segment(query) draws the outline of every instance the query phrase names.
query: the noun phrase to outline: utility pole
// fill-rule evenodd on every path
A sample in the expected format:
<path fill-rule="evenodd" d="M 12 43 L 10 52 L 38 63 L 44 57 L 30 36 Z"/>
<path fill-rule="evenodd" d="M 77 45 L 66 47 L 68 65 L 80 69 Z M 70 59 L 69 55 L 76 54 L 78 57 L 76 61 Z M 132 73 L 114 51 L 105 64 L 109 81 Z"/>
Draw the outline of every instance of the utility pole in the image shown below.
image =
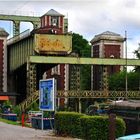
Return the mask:
<path fill-rule="evenodd" d="M 128 90 L 128 83 L 127 70 L 127 31 L 125 31 L 125 53 L 126 65 L 125 78 L 125 87 L 126 95 L 126 99 L 129 97 L 127 96 Z"/>

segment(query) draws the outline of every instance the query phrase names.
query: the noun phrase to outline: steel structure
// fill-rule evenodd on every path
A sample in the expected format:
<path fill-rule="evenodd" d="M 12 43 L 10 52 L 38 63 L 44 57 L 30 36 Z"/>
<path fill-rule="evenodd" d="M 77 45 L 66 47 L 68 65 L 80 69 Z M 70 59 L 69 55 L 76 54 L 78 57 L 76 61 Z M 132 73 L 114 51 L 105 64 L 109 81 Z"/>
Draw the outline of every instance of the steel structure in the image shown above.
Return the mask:
<path fill-rule="evenodd" d="M 126 91 L 106 91 L 108 92 L 102 91 L 89 91 L 83 90 L 85 91 L 77 90 L 71 90 L 69 91 L 57 91 L 57 96 L 58 100 L 60 98 L 75 98 L 79 99 L 84 98 L 94 98 L 98 99 L 96 98 L 111 99 L 115 99 L 115 100 L 120 98 L 122 99 L 126 97 Z M 25 100 L 20 104 L 19 105 L 20 110 L 24 110 L 28 108 L 28 107 L 39 99 L 39 91 L 36 91 Z M 140 91 L 128 91 L 128 98 L 133 99 L 140 99 Z"/>
<path fill-rule="evenodd" d="M 56 64 L 56 63 L 63 64 L 68 64 L 81 65 L 85 64 L 84 65 L 88 64 L 86 65 L 120 65 L 125 66 L 126 64 L 126 59 L 120 59 L 98 58 L 89 58 L 73 57 L 63 57 L 57 56 L 59 57 L 55 56 L 51 57 L 52 56 L 30 56 L 29 58 L 29 62 L 32 63 L 41 63 Z M 139 66 L 140 64 L 140 60 L 136 59 L 127 59 L 127 66 Z"/>
<path fill-rule="evenodd" d="M 16 36 L 20 34 L 20 23 L 23 22 L 31 22 L 33 24 L 33 28 L 37 28 L 40 27 L 40 18 L 38 17 L 28 16 L 24 16 L 12 15 L 8 15 L 0 14 L 0 20 L 14 21 L 13 22 L 13 35 Z"/>
<path fill-rule="evenodd" d="M 26 99 L 20 106 L 21 109 L 25 109 L 35 101 L 38 99 L 38 95 L 36 91 L 37 89 L 37 66 L 40 64 L 44 64 L 48 65 L 55 64 L 55 65 L 60 64 L 68 64 L 72 66 L 71 81 L 73 81 L 70 85 L 70 89 L 73 91 L 59 91 L 57 97 L 60 98 L 60 97 L 65 98 L 78 98 L 79 100 L 79 107 L 80 105 L 80 99 L 83 98 L 109 98 L 126 97 L 126 92 L 123 91 L 113 92 L 108 91 L 107 71 L 107 67 L 105 66 L 112 65 L 121 65 L 125 66 L 126 64 L 126 59 L 104 58 L 89 58 L 73 57 L 68 55 L 66 56 L 48 56 L 40 55 L 40 56 L 35 53 L 35 40 L 33 35 L 29 34 L 28 35 L 24 34 L 26 35 L 21 35 L 18 37 L 14 38 L 8 42 L 9 64 L 9 69 L 10 73 L 14 72 L 21 68 L 22 66 L 26 67 L 26 89 L 27 97 Z M 103 67 L 103 91 L 80 91 L 80 75 L 79 66 L 82 65 L 102 65 Z M 139 66 L 140 64 L 140 60 L 136 59 L 127 59 L 127 65 L 130 66 Z M 140 95 L 138 91 L 127 92 L 127 97 L 130 98 L 140 98 Z M 77 89 L 77 91 L 73 90 Z"/>
<path fill-rule="evenodd" d="M 51 10 L 46 14 L 44 15 L 42 25 L 45 27 L 47 24 L 47 29 L 44 42 L 44 38 L 44 34 L 43 36 L 45 30 L 40 29 L 33 32 L 26 31 L 20 34 L 20 22 L 24 21 L 25 22 L 29 22 L 33 23 L 33 29 L 40 27 L 40 18 L 38 17 L 21 16 L 11 15 L 0 15 L 0 20 L 4 20 L 13 21 L 13 30 L 14 38 L 9 39 L 7 44 L 8 56 L 8 70 L 9 74 L 18 79 L 16 84 L 22 87 L 26 82 L 26 89 L 24 89 L 23 94 L 27 93 L 26 99 L 19 105 L 22 111 L 30 106 L 34 102 L 38 100 L 37 82 L 39 66 L 41 64 L 46 64 L 47 66 L 51 65 L 64 64 L 68 64 L 72 66 L 71 77 L 70 91 L 57 91 L 57 98 L 79 98 L 79 108 L 80 106 L 80 98 L 113 98 L 126 97 L 126 91 L 108 91 L 107 72 L 107 65 L 118 65 L 125 66 L 127 61 L 127 66 L 140 66 L 140 60 L 134 59 L 128 59 L 102 58 L 88 58 L 74 57 L 70 56 L 67 52 L 71 52 L 71 38 L 72 40 L 71 34 L 67 34 L 67 29 L 62 33 L 64 37 L 57 37 L 60 35 L 52 35 L 53 32 L 60 32 L 60 30 L 54 27 L 52 31 L 52 25 L 48 25 L 53 21 L 58 21 L 58 23 L 63 23 L 63 15 L 59 15 L 55 10 Z M 103 65 L 103 91 L 80 91 L 80 65 Z M 140 91 L 127 91 L 127 98 L 140 98 Z M 55 56 L 46 56 L 49 47 L 50 50 L 50 46 L 52 47 L 49 53 L 51 55 L 55 54 Z M 56 46 L 61 47 L 61 51 L 55 50 Z M 50 20 L 50 14 L 53 14 L 52 17 L 53 20 Z M 67 28 L 67 20 L 65 20 L 64 23 Z M 56 18 L 55 14 L 62 17 L 60 18 Z M 59 28 L 65 29 L 62 24 Z M 42 50 L 47 52 L 44 56 Z M 67 50 L 65 54 L 64 54 L 63 49 Z M 48 22 L 43 21 L 47 18 Z M 60 56 L 60 52 L 64 55 Z M 45 40 L 49 40 L 49 44 L 47 41 Z M 21 77 L 21 73 L 24 75 Z M 20 88 L 17 90 L 21 90 Z"/>

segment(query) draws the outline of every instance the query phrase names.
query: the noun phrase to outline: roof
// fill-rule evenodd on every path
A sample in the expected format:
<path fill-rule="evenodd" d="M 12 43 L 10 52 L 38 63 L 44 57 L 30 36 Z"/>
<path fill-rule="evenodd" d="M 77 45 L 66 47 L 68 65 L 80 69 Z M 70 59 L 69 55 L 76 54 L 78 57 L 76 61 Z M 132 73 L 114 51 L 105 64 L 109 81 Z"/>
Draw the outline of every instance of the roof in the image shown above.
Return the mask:
<path fill-rule="evenodd" d="M 2 28 L 0 28 L 0 36 L 8 37 L 6 36 L 10 35 Z"/>
<path fill-rule="evenodd" d="M 61 14 L 53 9 L 50 9 L 47 13 L 42 16 L 65 16 Z"/>
<path fill-rule="evenodd" d="M 122 42 L 124 41 L 124 38 L 119 34 L 109 31 L 106 31 L 100 34 L 96 35 L 95 36 L 95 37 L 89 42 L 94 43 L 101 40 L 111 40 L 116 41 L 114 40 Z"/>
<path fill-rule="evenodd" d="M 113 108 L 120 109 L 140 109 L 140 100 L 130 100 L 126 101 L 120 100 L 122 101 L 114 101 L 112 104 Z"/>
<path fill-rule="evenodd" d="M 106 31 L 102 33 L 95 36 L 107 35 L 112 36 L 119 36 L 121 35 L 110 31 Z"/>
<path fill-rule="evenodd" d="M 9 99 L 9 97 L 7 96 L 0 96 L 0 101 L 10 100 Z"/>

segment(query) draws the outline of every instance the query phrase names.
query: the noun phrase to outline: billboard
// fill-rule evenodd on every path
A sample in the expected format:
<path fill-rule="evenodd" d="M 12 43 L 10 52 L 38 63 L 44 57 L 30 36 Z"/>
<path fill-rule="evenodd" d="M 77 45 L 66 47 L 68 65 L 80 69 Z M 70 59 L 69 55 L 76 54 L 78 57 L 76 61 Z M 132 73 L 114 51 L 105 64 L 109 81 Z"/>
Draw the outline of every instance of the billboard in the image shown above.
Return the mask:
<path fill-rule="evenodd" d="M 56 35 L 52 34 L 35 34 L 35 50 L 36 52 L 42 54 L 40 53 L 45 54 L 69 54 L 72 50 L 72 36 L 70 35 L 58 35 L 54 34 Z"/>
<path fill-rule="evenodd" d="M 55 92 L 56 88 L 55 79 L 53 78 L 50 79 L 42 80 L 39 81 L 39 106 L 40 110 L 50 111 L 54 111 L 55 107 Z"/>

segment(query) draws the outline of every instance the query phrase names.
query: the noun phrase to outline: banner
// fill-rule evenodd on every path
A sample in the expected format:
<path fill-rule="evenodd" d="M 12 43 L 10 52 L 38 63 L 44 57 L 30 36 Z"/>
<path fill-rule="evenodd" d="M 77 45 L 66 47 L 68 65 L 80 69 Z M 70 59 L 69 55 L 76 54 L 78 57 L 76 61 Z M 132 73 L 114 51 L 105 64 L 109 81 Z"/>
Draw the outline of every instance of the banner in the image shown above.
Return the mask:
<path fill-rule="evenodd" d="M 70 35 L 56 35 L 50 34 L 52 35 L 48 34 L 50 35 L 46 34 L 35 34 L 35 50 L 37 53 L 44 54 L 60 54 L 58 53 L 62 54 L 60 53 L 65 54 L 69 54 L 72 50 L 72 36 Z"/>
<path fill-rule="evenodd" d="M 54 99 L 55 95 L 55 90 L 56 88 L 55 79 L 53 78 L 50 79 L 42 80 L 39 81 L 39 106 L 40 110 L 49 111 L 54 111 L 55 105 L 55 97 Z"/>

